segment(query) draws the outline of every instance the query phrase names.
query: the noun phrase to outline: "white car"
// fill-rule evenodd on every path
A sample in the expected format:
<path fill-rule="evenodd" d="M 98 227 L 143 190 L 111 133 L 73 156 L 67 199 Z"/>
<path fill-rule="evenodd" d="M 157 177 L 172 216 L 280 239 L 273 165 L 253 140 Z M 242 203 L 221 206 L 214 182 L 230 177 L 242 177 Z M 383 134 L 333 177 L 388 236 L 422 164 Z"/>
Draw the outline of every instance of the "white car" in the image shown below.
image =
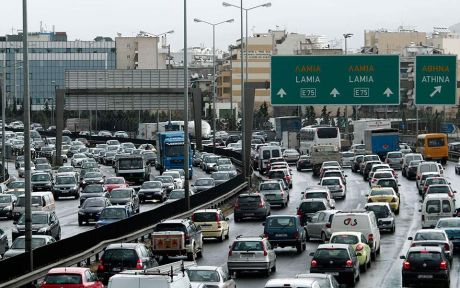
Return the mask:
<path fill-rule="evenodd" d="M 226 288 L 236 288 L 236 284 L 234 280 L 230 276 L 222 267 L 214 266 L 193 266 L 189 268 L 188 267 L 187 272 L 192 288 L 200 287 L 200 284 L 205 284 L 205 287 Z"/>
<path fill-rule="evenodd" d="M 75 167 L 81 167 L 82 161 L 87 158 L 85 154 L 84 154 L 76 153 L 78 154 L 74 154 L 71 161 L 71 165 Z"/>

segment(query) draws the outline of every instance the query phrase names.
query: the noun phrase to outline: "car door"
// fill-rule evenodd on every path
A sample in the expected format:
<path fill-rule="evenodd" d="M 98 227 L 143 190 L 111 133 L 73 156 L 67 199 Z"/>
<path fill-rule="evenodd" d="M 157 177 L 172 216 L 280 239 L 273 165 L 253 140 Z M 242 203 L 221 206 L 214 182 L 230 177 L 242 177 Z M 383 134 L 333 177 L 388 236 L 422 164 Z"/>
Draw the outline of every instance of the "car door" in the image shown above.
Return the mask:
<path fill-rule="evenodd" d="M 325 212 L 319 212 L 318 215 L 318 219 L 315 226 L 316 237 L 319 238 L 321 237 L 321 232 L 322 232 L 325 225 L 327 221 L 326 214 Z"/>
<path fill-rule="evenodd" d="M 314 237 L 317 238 L 318 236 L 318 218 L 320 213 L 323 213 L 321 212 L 316 212 L 311 218 L 310 222 L 308 222 L 306 226 L 308 234 L 310 237 Z"/>

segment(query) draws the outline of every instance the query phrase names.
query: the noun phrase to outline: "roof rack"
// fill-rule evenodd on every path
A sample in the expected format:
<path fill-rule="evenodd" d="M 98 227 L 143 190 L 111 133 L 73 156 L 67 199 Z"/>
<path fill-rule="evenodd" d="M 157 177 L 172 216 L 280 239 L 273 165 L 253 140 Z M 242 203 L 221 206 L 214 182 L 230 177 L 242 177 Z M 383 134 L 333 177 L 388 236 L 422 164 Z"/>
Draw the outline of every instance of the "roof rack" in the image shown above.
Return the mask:
<path fill-rule="evenodd" d="M 189 267 L 195 266 L 197 265 L 195 261 L 185 261 L 181 260 L 181 261 L 172 262 L 172 263 L 147 269 L 141 270 L 125 270 L 119 274 L 140 275 L 158 275 L 169 276 L 172 282 L 174 276 L 180 273 L 185 277 L 185 270 Z"/>

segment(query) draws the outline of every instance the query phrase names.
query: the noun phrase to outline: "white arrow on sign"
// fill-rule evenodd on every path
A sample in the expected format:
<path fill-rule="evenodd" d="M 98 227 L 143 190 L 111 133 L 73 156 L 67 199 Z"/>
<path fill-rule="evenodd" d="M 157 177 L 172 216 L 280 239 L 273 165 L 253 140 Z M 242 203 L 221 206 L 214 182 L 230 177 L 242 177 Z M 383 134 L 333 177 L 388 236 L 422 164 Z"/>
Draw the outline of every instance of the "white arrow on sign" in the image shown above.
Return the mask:
<path fill-rule="evenodd" d="M 395 94 L 390 90 L 392 89 L 388 88 L 382 93 L 385 95 L 387 96 L 385 97 L 389 97 L 393 94 Z"/>
<path fill-rule="evenodd" d="M 287 94 L 283 88 L 282 88 L 278 91 L 277 95 L 279 95 L 282 99 L 286 94 L 287 96 Z"/>
<path fill-rule="evenodd" d="M 334 87 L 330 94 L 331 95 L 335 98 L 337 95 L 340 95 L 339 91 L 335 88 Z"/>
<path fill-rule="evenodd" d="M 430 97 L 434 97 L 434 95 L 438 94 L 436 93 L 441 93 L 442 86 L 436 86 L 435 85 L 434 90 L 430 95 Z"/>

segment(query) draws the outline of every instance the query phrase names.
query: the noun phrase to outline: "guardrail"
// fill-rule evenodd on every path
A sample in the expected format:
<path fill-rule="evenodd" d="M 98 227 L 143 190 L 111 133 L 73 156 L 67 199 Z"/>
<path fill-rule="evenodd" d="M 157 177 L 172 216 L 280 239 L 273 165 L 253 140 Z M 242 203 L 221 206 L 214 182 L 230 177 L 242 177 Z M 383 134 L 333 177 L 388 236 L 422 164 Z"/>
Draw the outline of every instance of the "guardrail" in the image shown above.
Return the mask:
<path fill-rule="evenodd" d="M 243 176 L 241 174 L 220 185 L 190 197 L 190 210 L 186 209 L 186 200 L 182 199 L 161 206 L 155 209 L 138 214 L 124 220 L 93 230 L 84 232 L 79 234 L 33 250 L 33 259 L 34 271 L 28 271 L 28 265 L 29 253 L 25 253 L 0 261 L 0 287 L 16 287 L 30 283 L 39 279 L 45 275 L 50 268 L 61 266 L 79 265 L 82 261 L 88 263 L 93 255 L 97 261 L 100 253 L 109 243 L 137 241 L 146 237 L 150 237 L 154 226 L 163 220 L 171 218 L 183 218 L 191 215 L 195 210 L 210 207 L 218 206 L 244 189 L 247 185 Z M 215 154 L 223 153 L 236 160 L 241 159 L 240 154 L 232 151 L 223 152 L 219 148 Z"/>

